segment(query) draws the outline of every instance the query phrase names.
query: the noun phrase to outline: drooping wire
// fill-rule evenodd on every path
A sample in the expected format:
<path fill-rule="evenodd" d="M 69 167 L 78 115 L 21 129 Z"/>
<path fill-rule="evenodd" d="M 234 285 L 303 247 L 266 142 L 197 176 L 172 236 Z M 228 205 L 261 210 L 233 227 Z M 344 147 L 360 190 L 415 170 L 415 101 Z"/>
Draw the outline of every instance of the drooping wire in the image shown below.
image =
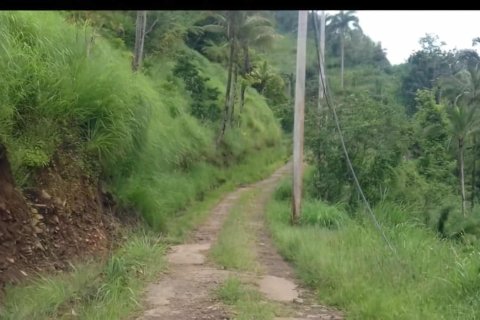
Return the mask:
<path fill-rule="evenodd" d="M 318 67 L 320 72 L 323 76 L 321 83 L 327 105 L 332 113 L 340 139 L 342 148 L 350 171 L 355 183 L 357 189 L 373 222 L 376 228 L 391 251 L 396 254 L 396 250 L 389 241 L 371 208 L 371 207 L 363 192 L 348 153 L 336 111 L 332 101 L 331 91 L 326 78 L 326 73 L 324 69 L 324 63 L 322 54 L 320 54 L 318 39 L 319 32 L 318 27 L 318 15 L 313 11 L 312 11 L 315 36 L 315 41 Z"/>

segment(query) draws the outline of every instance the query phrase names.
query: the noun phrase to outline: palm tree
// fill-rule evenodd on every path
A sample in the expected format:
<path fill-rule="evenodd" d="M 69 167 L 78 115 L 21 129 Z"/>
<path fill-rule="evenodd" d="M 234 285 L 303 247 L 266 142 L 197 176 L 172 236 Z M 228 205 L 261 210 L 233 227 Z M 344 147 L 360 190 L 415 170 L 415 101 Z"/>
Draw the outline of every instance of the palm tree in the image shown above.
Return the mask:
<path fill-rule="evenodd" d="M 243 55 L 243 65 L 241 71 L 241 75 L 244 79 L 252 69 L 250 62 L 250 56 L 249 51 L 251 47 L 260 48 L 267 48 L 272 46 L 273 40 L 280 36 L 276 34 L 271 21 L 269 19 L 256 15 L 249 15 L 246 13 L 243 18 L 239 27 L 239 46 L 241 47 Z M 243 80 L 241 84 L 240 103 L 240 109 L 243 110 L 245 92 L 247 87 L 247 82 Z M 233 118 L 233 112 L 232 114 L 232 120 Z"/>
<path fill-rule="evenodd" d="M 245 12 L 237 11 L 222 11 L 221 13 L 212 15 L 216 20 L 216 24 L 211 24 L 203 26 L 202 29 L 206 31 L 221 33 L 225 33 L 229 48 L 227 75 L 227 81 L 225 99 L 224 112 L 220 132 L 217 141 L 217 145 L 221 142 L 225 133 L 230 114 L 230 110 L 233 109 L 233 100 L 232 87 L 234 91 L 235 86 L 233 74 L 234 69 L 233 67 L 237 57 L 238 37 L 238 30 L 241 19 Z"/>
<path fill-rule="evenodd" d="M 462 202 L 462 213 L 465 217 L 466 198 L 465 189 L 464 161 L 465 142 L 468 137 L 479 129 L 476 115 L 477 107 L 475 106 L 464 104 L 460 106 L 458 104 L 458 100 L 464 94 L 462 93 L 456 97 L 453 106 L 448 109 L 448 116 L 451 126 L 451 132 L 457 143 L 458 149 L 458 163 L 460 174 L 460 179 Z"/>
<path fill-rule="evenodd" d="M 341 10 L 339 14 L 332 16 L 328 17 L 329 25 L 334 31 L 335 33 L 339 35 L 340 40 L 341 54 L 341 89 L 345 88 L 344 87 L 344 55 L 345 37 L 352 28 L 361 30 L 358 17 L 354 16 L 354 11 L 345 11 Z"/>
<path fill-rule="evenodd" d="M 273 78 L 275 74 L 272 72 L 268 65 L 267 61 L 263 61 L 263 62 L 259 67 L 255 67 L 248 75 L 248 79 L 251 79 L 251 82 L 253 86 L 259 93 L 264 94 L 267 83 Z"/>
<path fill-rule="evenodd" d="M 206 25 L 202 27 L 205 31 L 225 33 L 229 47 L 228 64 L 227 85 L 225 99 L 224 115 L 222 121 L 221 130 L 217 142 L 218 143 L 222 140 L 228 123 L 230 118 L 230 124 L 233 120 L 234 106 L 234 93 L 236 86 L 236 75 L 238 68 L 234 68 L 234 64 L 238 64 L 239 51 L 242 50 L 243 56 L 243 65 L 241 73 L 242 77 L 246 76 L 251 68 L 249 54 L 249 48 L 253 46 L 257 47 L 270 45 L 276 36 L 270 20 L 256 15 L 252 15 L 252 12 L 240 11 L 226 11 L 213 15 L 217 20 L 217 24 Z M 242 107 L 244 102 L 245 86 L 246 81 L 242 81 L 242 88 L 240 98 Z"/>
<path fill-rule="evenodd" d="M 465 114 L 460 116 L 460 111 L 450 111 L 458 114 L 451 117 L 451 121 L 453 120 L 458 123 L 452 123 L 453 132 L 455 137 L 462 139 L 459 143 L 459 154 L 464 152 L 460 147 L 461 142 L 463 150 L 466 142 L 462 136 L 454 133 L 457 131 L 462 132 L 462 125 L 466 129 L 470 128 L 470 132 L 473 139 L 472 174 L 471 185 L 472 185 L 471 196 L 471 207 L 473 208 L 475 199 L 476 169 L 477 132 L 476 128 L 477 124 L 474 114 L 480 102 L 480 70 L 479 66 L 480 62 L 478 55 L 471 55 L 467 57 L 463 54 L 457 58 L 457 64 L 463 68 L 452 76 L 442 79 L 441 83 L 445 91 L 445 95 L 451 97 L 455 93 L 462 92 L 455 99 L 455 104 L 460 99 L 464 106 L 463 108 L 472 109 Z M 462 199 L 465 199 L 464 190 L 464 181 L 462 183 Z M 461 180 L 464 180 L 463 174 L 461 171 Z M 460 172 L 464 166 L 462 163 Z M 469 117 L 464 119 L 461 117 Z M 460 157 L 463 158 L 463 153 Z M 465 161 L 461 159 L 460 162 Z M 463 209 L 464 204 L 461 205 Z"/>

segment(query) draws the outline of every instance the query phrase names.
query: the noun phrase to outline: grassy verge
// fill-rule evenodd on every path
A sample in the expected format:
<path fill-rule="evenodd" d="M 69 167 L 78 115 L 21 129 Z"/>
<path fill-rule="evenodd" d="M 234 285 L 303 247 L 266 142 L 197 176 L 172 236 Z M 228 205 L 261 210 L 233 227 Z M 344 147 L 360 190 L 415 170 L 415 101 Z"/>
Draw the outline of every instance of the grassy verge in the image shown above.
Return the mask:
<path fill-rule="evenodd" d="M 232 306 L 236 315 L 234 319 L 239 320 L 248 320 L 252 319 L 259 320 L 270 320 L 274 318 L 275 314 L 275 307 L 270 303 L 266 301 L 258 291 L 243 283 L 237 277 L 230 277 L 218 288 L 216 294 L 218 298 L 228 305 Z"/>
<path fill-rule="evenodd" d="M 41 277 L 25 285 L 7 288 L 3 307 L 0 311 L 0 318 L 5 320 L 40 319 L 120 319 L 141 309 L 139 301 L 145 285 L 165 268 L 164 255 L 168 243 L 180 241 L 191 228 L 202 221 L 221 196 L 239 184 L 251 182 L 268 175 L 283 162 L 283 157 L 274 157 L 280 154 L 281 150 L 267 150 L 252 157 L 247 161 L 224 172 L 229 181 L 206 196 L 203 201 L 198 201 L 171 221 L 166 236 L 159 237 L 158 233 L 142 230 L 131 232 L 126 241 L 106 262 L 96 261 L 76 266 L 73 272 Z"/>
<path fill-rule="evenodd" d="M 258 267 L 256 261 L 255 253 L 253 249 L 254 243 L 254 233 L 248 217 L 251 213 L 250 208 L 251 201 L 255 195 L 254 191 L 250 191 L 240 197 L 237 205 L 232 209 L 224 224 L 217 240 L 210 253 L 214 261 L 225 268 L 246 271 L 255 271 Z"/>
<path fill-rule="evenodd" d="M 346 311 L 347 319 L 480 319 L 480 254 L 478 249 L 468 247 L 449 241 L 441 241 L 432 231 L 409 222 L 395 225 L 384 225 L 385 230 L 398 252 L 398 258 L 388 251 L 375 229 L 361 215 L 351 218 L 342 210 L 318 201 L 305 200 L 303 213 L 305 216 L 300 227 L 289 226 L 290 203 L 285 198 L 286 191 L 280 189 L 268 206 L 267 214 L 269 223 L 276 244 L 284 256 L 295 264 L 297 272 L 303 281 L 318 291 L 319 301 L 326 304 L 335 305 Z M 377 214 L 382 215 L 397 214 L 391 205 L 377 208 Z"/>

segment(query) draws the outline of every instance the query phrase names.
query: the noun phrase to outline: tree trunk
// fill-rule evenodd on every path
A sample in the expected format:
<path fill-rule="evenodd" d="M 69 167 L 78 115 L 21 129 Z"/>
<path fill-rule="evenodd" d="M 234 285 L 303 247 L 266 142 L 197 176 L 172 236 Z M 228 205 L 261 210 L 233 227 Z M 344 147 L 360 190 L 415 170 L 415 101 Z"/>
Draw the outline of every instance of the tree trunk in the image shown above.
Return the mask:
<path fill-rule="evenodd" d="M 476 158 L 477 154 L 476 149 L 476 137 L 474 133 L 473 138 L 473 157 L 472 172 L 471 191 L 471 210 L 473 210 L 474 206 L 475 199 L 476 185 Z"/>
<path fill-rule="evenodd" d="M 462 206 L 462 213 L 465 218 L 466 215 L 465 209 L 466 205 L 465 186 L 464 171 L 464 142 L 463 138 L 459 138 L 458 143 L 459 141 L 459 154 L 460 178 L 461 186 Z"/>
<path fill-rule="evenodd" d="M 242 74 L 243 78 L 244 77 L 250 72 L 250 70 L 249 51 L 247 46 L 244 46 L 243 50 L 244 52 L 244 64 Z M 244 105 L 246 88 L 246 84 L 242 82 L 240 96 L 240 113 L 242 113 Z"/>
<path fill-rule="evenodd" d="M 319 47 L 319 55 L 320 59 L 319 64 L 320 64 L 319 75 L 319 88 L 317 105 L 318 111 L 318 121 L 317 125 L 319 130 L 321 129 L 322 113 L 322 100 L 324 97 L 325 86 L 324 82 L 325 76 L 325 60 L 324 62 L 325 56 L 325 12 L 322 10 L 320 20 Z"/>
<path fill-rule="evenodd" d="M 344 34 L 342 30 L 341 35 L 341 88 L 343 91 L 344 87 Z"/>
<path fill-rule="evenodd" d="M 137 11 L 136 28 L 135 44 L 134 53 L 134 58 L 132 67 L 133 71 L 138 71 L 141 67 L 143 57 L 144 41 L 145 37 L 146 21 L 146 17 L 147 11 Z"/>
<path fill-rule="evenodd" d="M 221 130 L 219 136 L 217 140 L 217 144 L 218 144 L 222 141 L 226 128 L 227 123 L 228 121 L 230 101 L 230 96 L 232 80 L 233 67 L 234 47 L 234 41 L 232 38 L 230 41 L 230 51 L 228 65 L 228 73 L 226 90 L 224 110 L 224 116 L 222 120 Z"/>
<path fill-rule="evenodd" d="M 238 67 L 235 63 L 233 74 L 234 74 L 234 78 L 231 85 L 232 85 L 232 87 L 230 93 L 231 97 L 230 98 L 231 103 L 230 112 L 230 126 L 233 127 L 234 117 L 234 108 L 236 97 L 236 86 L 238 74 Z"/>

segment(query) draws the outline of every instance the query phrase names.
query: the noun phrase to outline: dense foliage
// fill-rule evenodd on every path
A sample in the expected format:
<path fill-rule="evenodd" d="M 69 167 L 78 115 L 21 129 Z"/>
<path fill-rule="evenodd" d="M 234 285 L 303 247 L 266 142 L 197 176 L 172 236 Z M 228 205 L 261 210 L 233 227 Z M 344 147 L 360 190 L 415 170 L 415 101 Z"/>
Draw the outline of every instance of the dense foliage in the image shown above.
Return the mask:
<path fill-rule="evenodd" d="M 362 31 L 361 24 L 352 12 L 341 12 L 327 19 L 326 40 L 326 54 L 327 74 L 345 141 L 354 168 L 363 190 L 371 205 L 375 206 L 390 203 L 409 206 L 411 212 L 404 218 L 422 222 L 430 229 L 438 230 L 440 235 L 455 238 L 459 235 L 476 233 L 476 222 L 467 217 L 474 215 L 478 194 L 478 175 L 475 157 L 478 152 L 476 145 L 478 95 L 478 76 L 477 65 L 480 60 L 474 50 L 464 50 L 447 52 L 442 50 L 442 44 L 436 35 L 427 35 L 420 40 L 421 49 L 413 53 L 405 65 L 390 66 L 380 45 L 372 42 Z M 315 60 L 308 60 L 307 67 L 306 127 L 305 140 L 308 158 L 313 167 L 306 186 L 308 196 L 334 204 L 343 203 L 352 214 L 363 208 L 363 204 L 353 182 L 353 178 L 347 166 L 333 118 L 325 100 L 321 101 L 318 109 L 318 67 Z M 343 54 L 345 61 L 343 90 L 339 62 Z M 287 28 L 288 22 L 284 13 L 278 17 L 277 22 Z M 312 27 L 311 37 L 316 35 Z"/>

